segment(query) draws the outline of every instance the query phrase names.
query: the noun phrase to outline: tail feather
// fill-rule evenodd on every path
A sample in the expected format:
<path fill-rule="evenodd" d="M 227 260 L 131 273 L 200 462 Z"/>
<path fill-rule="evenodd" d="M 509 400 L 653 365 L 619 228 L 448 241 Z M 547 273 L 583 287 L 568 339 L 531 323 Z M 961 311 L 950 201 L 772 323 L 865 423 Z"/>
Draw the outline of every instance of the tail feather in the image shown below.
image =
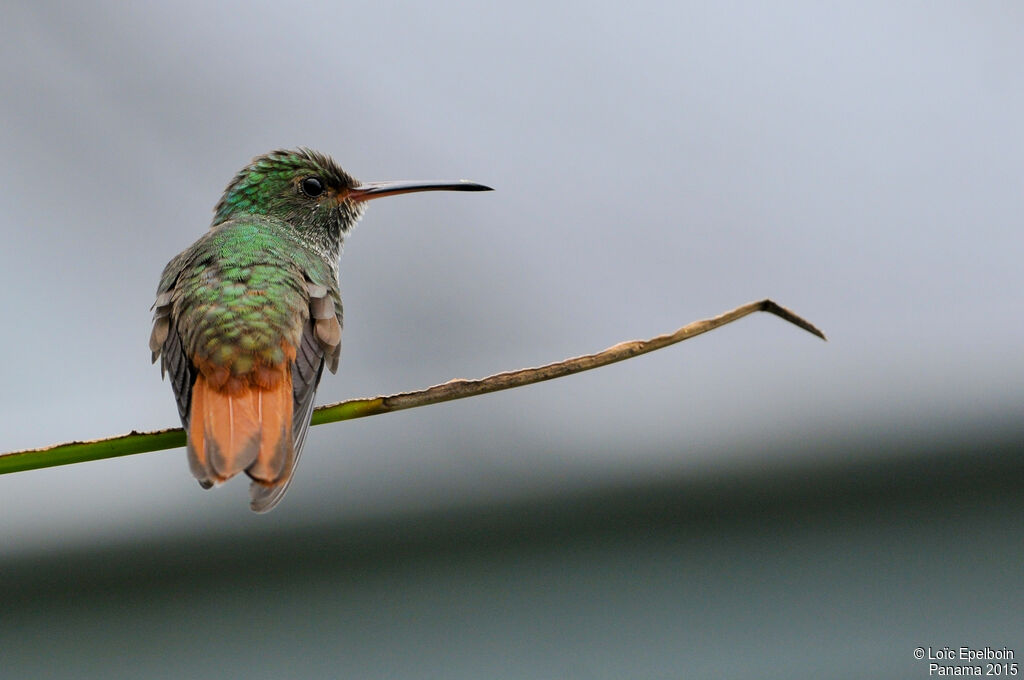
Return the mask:
<path fill-rule="evenodd" d="M 247 469 L 247 473 L 252 479 L 265 484 L 273 484 L 281 480 L 287 470 L 287 463 L 291 453 L 293 444 L 291 423 L 293 406 L 291 377 L 289 372 L 286 379 L 280 381 L 273 390 L 259 391 L 259 416 L 262 423 L 262 436 L 255 460 Z"/>
<path fill-rule="evenodd" d="M 205 408 L 206 380 L 200 375 L 197 379 L 193 387 L 191 399 L 191 410 L 188 424 L 187 451 L 190 470 L 203 488 L 210 488 L 215 482 L 206 454 L 204 416 Z"/>
<path fill-rule="evenodd" d="M 209 463 L 212 469 L 220 479 L 227 479 L 247 468 L 256 460 L 261 440 L 261 425 L 256 412 L 258 391 L 249 389 L 238 394 L 215 392 L 206 394 L 205 433 Z"/>
<path fill-rule="evenodd" d="M 275 482 L 265 482 L 254 478 L 250 485 L 250 507 L 254 512 L 261 513 L 268 512 L 274 508 L 283 497 L 290 483 L 297 459 L 294 453 L 294 448 L 290 447 L 283 473 Z"/>
<path fill-rule="evenodd" d="M 251 468 L 249 473 L 253 480 L 250 486 L 251 510 L 261 513 L 270 511 L 280 502 L 288 488 L 304 444 L 304 440 L 310 424 L 316 385 L 319 381 L 324 365 L 321 359 L 316 369 L 315 377 L 310 384 L 308 376 L 304 378 L 301 373 L 301 369 L 293 365 L 290 381 L 293 391 L 296 385 L 305 385 L 301 399 L 292 400 L 292 414 L 291 423 L 285 423 L 291 427 L 287 441 L 292 444 L 284 461 L 285 467 L 276 483 L 268 483 L 258 480 Z M 308 389 L 311 383 L 315 389 Z"/>
<path fill-rule="evenodd" d="M 290 372 L 283 369 L 281 378 L 268 388 L 252 383 L 233 390 L 215 388 L 201 372 L 193 387 L 188 438 L 188 454 L 192 473 L 206 489 L 244 471 L 261 484 L 274 486 L 285 483 L 291 472 L 289 462 L 292 458 L 292 384 Z"/>

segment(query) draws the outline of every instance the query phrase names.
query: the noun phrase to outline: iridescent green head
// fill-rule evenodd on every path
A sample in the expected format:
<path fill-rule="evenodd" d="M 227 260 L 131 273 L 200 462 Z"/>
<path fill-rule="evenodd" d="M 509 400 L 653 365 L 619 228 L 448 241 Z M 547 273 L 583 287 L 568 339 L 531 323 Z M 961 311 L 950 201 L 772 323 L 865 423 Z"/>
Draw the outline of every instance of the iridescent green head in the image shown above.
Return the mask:
<path fill-rule="evenodd" d="M 315 231 L 338 238 L 346 234 L 364 212 L 365 205 L 349 193 L 360 184 L 356 179 L 344 171 L 329 156 L 304 148 L 293 150 L 279 150 L 257 157 L 237 174 L 227 188 L 215 209 L 214 225 L 249 215 L 261 215 L 280 219 L 305 232 Z"/>

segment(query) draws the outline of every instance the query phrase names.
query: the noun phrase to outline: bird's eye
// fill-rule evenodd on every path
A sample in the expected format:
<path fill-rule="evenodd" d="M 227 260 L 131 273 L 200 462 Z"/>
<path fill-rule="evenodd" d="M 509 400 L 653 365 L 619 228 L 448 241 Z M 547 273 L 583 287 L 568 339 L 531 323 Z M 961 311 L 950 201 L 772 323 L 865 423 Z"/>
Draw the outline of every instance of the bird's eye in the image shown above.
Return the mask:
<path fill-rule="evenodd" d="M 323 182 L 317 177 L 306 177 L 300 184 L 301 190 L 307 195 L 311 197 L 318 197 L 324 190 Z"/>

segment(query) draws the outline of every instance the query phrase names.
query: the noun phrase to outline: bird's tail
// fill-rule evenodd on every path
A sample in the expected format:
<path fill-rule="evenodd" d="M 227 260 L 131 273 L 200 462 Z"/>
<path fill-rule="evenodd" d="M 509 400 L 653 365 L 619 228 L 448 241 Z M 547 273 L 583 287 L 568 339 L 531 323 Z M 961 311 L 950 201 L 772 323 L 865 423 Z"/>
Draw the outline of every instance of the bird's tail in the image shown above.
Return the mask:
<path fill-rule="evenodd" d="M 294 467 L 293 436 L 293 401 L 291 372 L 285 365 L 272 380 L 264 380 L 262 385 L 252 381 L 240 385 L 236 380 L 216 388 L 201 371 L 193 387 L 188 432 L 188 457 L 192 473 L 205 488 L 221 483 L 242 471 L 247 472 L 257 485 L 271 489 L 285 486 Z"/>

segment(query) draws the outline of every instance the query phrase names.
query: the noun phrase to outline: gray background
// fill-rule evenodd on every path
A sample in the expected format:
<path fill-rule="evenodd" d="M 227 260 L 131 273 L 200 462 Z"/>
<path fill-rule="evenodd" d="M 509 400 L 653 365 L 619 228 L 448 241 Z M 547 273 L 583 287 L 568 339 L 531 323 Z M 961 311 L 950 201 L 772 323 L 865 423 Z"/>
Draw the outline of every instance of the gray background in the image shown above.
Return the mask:
<path fill-rule="evenodd" d="M 311 430 L 297 479 L 283 505 L 268 517 L 249 514 L 243 482 L 203 494 L 178 450 L 0 477 L 1 662 L 25 675 L 158 677 L 203 674 L 395 677 L 858 676 L 925 677 L 910 653 L 917 644 L 1024 646 L 1020 591 L 1024 356 L 1022 186 L 1024 179 L 1024 12 L 1018 3 L 643 3 L 307 3 L 6 4 L 0 12 L 0 230 L 0 450 L 177 425 L 171 390 L 148 360 L 149 306 L 163 264 L 204 232 L 223 186 L 254 154 L 304 144 L 329 153 L 360 179 L 469 178 L 496 187 L 494 194 L 425 194 L 375 202 L 347 245 L 340 278 L 347 312 L 341 370 L 321 384 L 318 402 L 386 393 L 541 363 L 658 333 L 767 295 L 805 315 L 830 334 L 827 345 L 771 317 L 751 318 L 683 345 L 596 372 L 501 394 Z"/>

